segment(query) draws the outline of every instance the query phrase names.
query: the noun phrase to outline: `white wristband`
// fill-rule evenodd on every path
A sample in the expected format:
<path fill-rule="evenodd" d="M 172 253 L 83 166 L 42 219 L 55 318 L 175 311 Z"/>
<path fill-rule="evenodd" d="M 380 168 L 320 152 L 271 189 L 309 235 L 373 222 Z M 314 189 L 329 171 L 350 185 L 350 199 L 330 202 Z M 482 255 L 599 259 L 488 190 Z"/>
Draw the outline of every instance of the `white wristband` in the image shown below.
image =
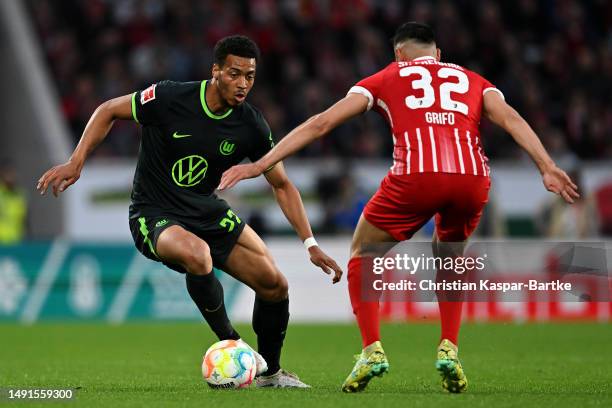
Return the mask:
<path fill-rule="evenodd" d="M 307 250 L 311 247 L 313 246 L 317 246 L 318 244 L 315 238 L 314 237 L 310 237 L 306 239 L 303 242 L 304 245 Z"/>

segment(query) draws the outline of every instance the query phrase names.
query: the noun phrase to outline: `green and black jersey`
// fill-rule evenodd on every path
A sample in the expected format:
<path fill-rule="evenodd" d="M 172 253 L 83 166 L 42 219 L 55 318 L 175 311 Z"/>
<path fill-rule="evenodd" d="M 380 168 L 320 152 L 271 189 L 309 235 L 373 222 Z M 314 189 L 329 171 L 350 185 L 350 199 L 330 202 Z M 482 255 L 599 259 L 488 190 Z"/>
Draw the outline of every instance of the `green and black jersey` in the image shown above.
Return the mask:
<path fill-rule="evenodd" d="M 208 82 L 181 82 L 163 81 L 132 95 L 132 111 L 134 120 L 142 125 L 142 137 L 136 171 L 134 177 L 130 218 L 162 213 L 190 218 L 213 217 L 227 208 L 223 201 L 216 199 L 214 192 L 224 171 L 246 158 L 255 161 L 267 153 L 274 145 L 270 129 L 260 111 L 245 102 L 221 115 L 213 114 L 205 103 L 205 91 Z"/>

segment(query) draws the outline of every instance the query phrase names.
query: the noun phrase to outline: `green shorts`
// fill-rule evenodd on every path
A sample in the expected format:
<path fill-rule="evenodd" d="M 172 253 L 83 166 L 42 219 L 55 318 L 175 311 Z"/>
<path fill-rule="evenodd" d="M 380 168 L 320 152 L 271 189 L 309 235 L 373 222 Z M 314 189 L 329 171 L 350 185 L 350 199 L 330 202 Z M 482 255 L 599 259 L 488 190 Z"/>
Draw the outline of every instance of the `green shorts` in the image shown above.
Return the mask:
<path fill-rule="evenodd" d="M 135 216 L 129 220 L 131 233 L 136 247 L 144 256 L 155 261 L 161 262 L 169 268 L 181 273 L 187 272 L 182 266 L 163 262 L 156 253 L 156 245 L 161 232 L 173 225 L 177 225 L 194 234 L 206 242 L 210 248 L 213 264 L 216 268 L 223 269 L 226 261 L 236 243 L 246 224 L 228 207 L 226 211 L 217 216 L 205 219 L 194 220 L 161 213 L 144 216 Z M 146 213 L 152 213 L 149 209 Z"/>

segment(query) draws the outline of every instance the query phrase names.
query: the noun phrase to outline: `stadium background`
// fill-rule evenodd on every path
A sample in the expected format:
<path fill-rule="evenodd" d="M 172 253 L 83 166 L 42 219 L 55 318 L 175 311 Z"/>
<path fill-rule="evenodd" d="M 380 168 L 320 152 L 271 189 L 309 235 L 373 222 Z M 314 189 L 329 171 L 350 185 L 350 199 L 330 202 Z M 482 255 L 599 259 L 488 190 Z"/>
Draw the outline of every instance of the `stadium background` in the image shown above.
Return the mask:
<path fill-rule="evenodd" d="M 482 137 L 492 170 L 493 190 L 476 239 L 538 244 L 547 240 L 604 242 L 609 259 L 612 230 L 612 4 L 604 0 L 433 1 L 363 0 L 331 1 L 61 0 L 0 0 L 0 84 L 4 94 L 0 106 L 0 251 L 0 386 L 82 385 L 86 406 L 123 404 L 165 406 L 177 400 L 200 402 L 202 389 L 194 360 L 213 337 L 196 322 L 202 319 L 186 294 L 182 277 L 137 254 L 128 231 L 127 208 L 139 138 L 137 125 L 118 121 L 106 141 L 92 154 L 79 182 L 58 199 L 36 195 L 35 182 L 46 169 L 67 159 L 93 110 L 106 99 L 139 90 L 160 79 L 197 80 L 209 77 L 214 42 L 226 35 L 243 32 L 257 41 L 263 53 L 250 102 L 262 109 L 277 138 L 342 96 L 353 83 L 387 65 L 393 56 L 389 39 L 398 24 L 411 19 L 434 25 L 444 60 L 463 65 L 488 77 L 527 119 L 556 160 L 577 179 L 583 198 L 571 208 L 544 190 L 535 168 L 508 136 L 483 120 Z M 540 406 L 545 405 L 604 406 L 611 401 L 610 357 L 599 351 L 609 346 L 611 303 L 566 302 L 534 304 L 516 303 L 466 310 L 467 319 L 478 322 L 463 329 L 463 354 L 475 379 L 469 406 Z M 302 245 L 288 227 L 264 180 L 247 181 L 226 195 L 239 214 L 264 236 L 280 268 L 289 278 L 292 321 L 284 361 L 325 395 L 309 394 L 320 405 L 342 406 L 353 400 L 336 400 L 338 383 L 350 366 L 349 350 L 358 351 L 358 333 L 352 322 L 345 280 L 335 287 L 309 263 Z M 382 120 L 372 112 L 348 123 L 286 162 L 287 171 L 302 193 L 313 227 L 323 248 L 346 266 L 351 232 L 361 209 L 390 166 L 391 140 Z M 376 393 L 361 400 L 373 406 L 405 402 L 406 392 L 416 405 L 448 403 L 434 383 L 429 355 L 437 335 L 435 303 L 395 304 L 383 306 L 385 319 L 409 323 L 382 327 L 397 374 L 372 386 Z M 250 321 L 253 293 L 221 274 L 231 317 L 240 322 Z M 257 393 L 249 402 L 253 407 L 300 403 L 299 395 L 280 394 L 283 401 Z M 207 402 L 244 402 L 233 396 L 206 394 Z M 428 240 L 433 228 L 429 224 L 417 239 Z M 252 342 L 248 325 L 239 329 Z M 125 324 L 110 329 L 106 322 Z"/>
<path fill-rule="evenodd" d="M 104 100 L 136 90 L 163 79 L 192 80 L 207 78 L 212 64 L 212 47 L 220 37 L 239 32 L 253 37 L 263 54 L 250 102 L 262 109 L 277 138 L 340 98 L 353 83 L 387 65 L 393 56 L 389 40 L 398 24 L 407 20 L 425 21 L 435 26 L 443 60 L 463 65 L 484 75 L 503 91 L 508 101 L 526 117 L 556 160 L 578 180 L 583 198 L 571 208 L 544 190 L 535 168 L 508 135 L 483 120 L 481 137 L 494 172 L 490 202 L 477 233 L 480 239 L 606 240 L 612 233 L 612 143 L 610 3 L 603 1 L 440 1 L 436 2 L 364 1 L 123 1 L 115 0 L 61 1 L 34 0 L 2 3 L 3 85 L 9 97 L 3 99 L 2 176 L 6 200 L 24 199 L 23 211 L 3 211 L 4 236 L 0 262 L 0 319 L 30 321 L 53 318 L 122 320 L 129 317 L 192 318 L 199 316 L 185 294 L 181 277 L 137 255 L 132 246 L 127 223 L 127 206 L 140 135 L 138 125 L 121 120 L 90 158 L 79 182 L 58 200 L 34 194 L 34 183 L 45 169 L 68 158 L 93 110 Z M 346 265 L 350 235 L 362 208 L 389 167 L 392 145 L 385 123 L 372 112 L 346 124 L 287 161 L 289 175 L 301 191 L 317 237 L 342 265 Z M 292 314 L 296 320 L 351 320 L 345 288 L 332 287 L 307 263 L 306 255 L 272 197 L 263 178 L 243 183 L 225 195 L 237 210 L 266 239 L 292 286 Z M 252 295 L 244 287 L 227 279 L 230 309 L 234 318 L 248 321 Z M 417 239 L 428 240 L 433 228 L 429 223 Z M 318 292 L 321 300 L 313 307 L 308 293 Z"/>

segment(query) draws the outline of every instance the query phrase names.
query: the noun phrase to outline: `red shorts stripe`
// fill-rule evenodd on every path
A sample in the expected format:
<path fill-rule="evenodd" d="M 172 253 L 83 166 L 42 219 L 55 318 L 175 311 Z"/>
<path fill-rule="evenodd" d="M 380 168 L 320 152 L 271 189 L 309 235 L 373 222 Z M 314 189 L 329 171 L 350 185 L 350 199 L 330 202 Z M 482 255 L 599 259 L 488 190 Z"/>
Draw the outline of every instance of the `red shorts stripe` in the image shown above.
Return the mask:
<path fill-rule="evenodd" d="M 446 242 L 457 242 L 466 240 L 477 226 L 484 207 L 487 202 L 490 185 L 490 177 L 445 173 L 417 173 L 408 175 L 398 175 L 388 174 L 383 180 L 379 189 L 366 206 L 363 213 L 366 220 L 376 227 L 385 231 L 399 241 L 410 239 L 431 217 L 435 216 L 436 232 L 440 240 Z"/>

